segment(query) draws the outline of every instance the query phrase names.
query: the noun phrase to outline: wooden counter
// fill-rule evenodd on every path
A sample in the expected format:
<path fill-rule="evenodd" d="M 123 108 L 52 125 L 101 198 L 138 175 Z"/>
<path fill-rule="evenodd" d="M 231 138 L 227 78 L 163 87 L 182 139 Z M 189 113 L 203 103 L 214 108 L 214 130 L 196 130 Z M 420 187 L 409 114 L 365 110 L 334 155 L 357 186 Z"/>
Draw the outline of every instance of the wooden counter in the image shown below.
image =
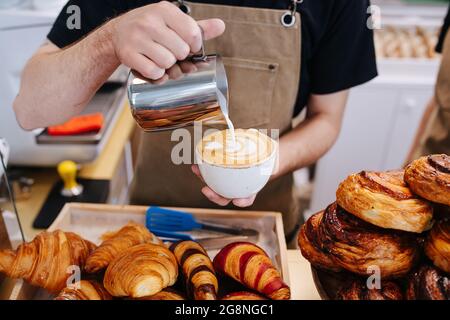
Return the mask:
<path fill-rule="evenodd" d="M 103 150 L 96 160 L 91 163 L 83 165 L 79 173 L 79 177 L 91 179 L 103 179 L 110 180 L 113 176 L 116 170 L 122 155 L 124 146 L 129 140 L 135 127 L 135 123 L 128 109 L 128 105 L 125 105 L 107 142 Z M 32 187 L 32 193 L 31 198 L 17 202 L 17 206 L 26 239 L 31 240 L 38 233 L 43 230 L 35 229 L 32 226 L 33 222 L 44 202 L 53 185 L 59 178 L 55 168 L 41 168 L 31 169 L 25 169 L 24 175 L 30 178 L 34 179 L 35 183 Z M 4 208 L 11 211 L 12 207 L 5 204 Z"/>

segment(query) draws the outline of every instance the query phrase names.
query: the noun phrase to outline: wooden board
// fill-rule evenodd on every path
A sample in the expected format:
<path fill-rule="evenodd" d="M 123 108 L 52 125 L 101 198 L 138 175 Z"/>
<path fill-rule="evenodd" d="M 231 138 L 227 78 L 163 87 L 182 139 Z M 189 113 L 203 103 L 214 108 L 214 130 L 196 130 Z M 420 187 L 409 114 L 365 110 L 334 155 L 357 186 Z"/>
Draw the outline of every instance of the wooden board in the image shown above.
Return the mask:
<path fill-rule="evenodd" d="M 0 209 L 0 250 L 3 249 L 9 249 L 11 248 L 11 244 L 9 238 L 4 221 L 2 212 Z M 1 273 L 0 276 L 0 289 L 5 279 L 5 278 Z"/>
<path fill-rule="evenodd" d="M 99 204 L 68 203 L 62 210 L 59 216 L 47 231 L 61 230 L 75 232 L 88 240 L 99 243 L 101 234 L 105 232 L 115 230 L 123 226 L 130 220 L 144 224 L 147 206 L 123 206 Z M 214 222 L 225 223 L 241 227 L 251 227 L 258 230 L 260 234 L 257 244 L 266 250 L 279 270 L 285 282 L 289 285 L 289 276 L 286 245 L 281 214 L 273 212 L 247 211 L 182 208 L 169 208 L 189 212 L 197 218 Z M 43 292 L 21 281 L 17 282 L 9 299 L 16 300 L 45 298 L 46 296 Z M 212 259 L 217 251 L 213 252 L 207 251 Z"/>

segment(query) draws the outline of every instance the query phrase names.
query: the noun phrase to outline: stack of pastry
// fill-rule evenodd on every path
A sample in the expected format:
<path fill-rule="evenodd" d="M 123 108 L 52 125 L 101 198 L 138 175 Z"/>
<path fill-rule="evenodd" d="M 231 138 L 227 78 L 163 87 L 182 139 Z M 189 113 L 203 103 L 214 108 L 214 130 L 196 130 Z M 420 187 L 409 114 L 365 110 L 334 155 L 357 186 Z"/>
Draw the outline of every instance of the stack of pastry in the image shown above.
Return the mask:
<path fill-rule="evenodd" d="M 22 245 L 16 250 L 0 250 L 0 272 L 12 278 L 21 278 L 35 286 L 41 287 L 56 295 L 56 300 L 108 300 L 116 298 L 147 300 L 183 300 L 188 298 L 198 300 L 217 300 L 219 295 L 219 285 L 216 273 L 233 278 L 245 286 L 248 291 L 228 292 L 223 293 L 225 300 L 290 299 L 290 289 L 281 279 L 280 275 L 265 252 L 255 244 L 238 242 L 227 246 L 220 251 L 213 263 L 204 248 L 198 243 L 191 241 L 182 241 L 172 244 L 169 248 L 145 227 L 136 223 L 131 222 L 119 230 L 105 235 L 102 242 L 98 247 L 73 233 L 60 231 L 40 233 L 33 241 Z M 82 278 L 72 284 L 73 265 L 82 270 Z M 183 293 L 173 288 L 179 278 L 183 280 Z"/>
<path fill-rule="evenodd" d="M 342 299 L 390 299 L 397 300 L 405 297 L 409 299 L 450 299 L 450 285 L 448 275 L 450 271 L 450 220 L 441 215 L 437 221 L 433 217 L 433 211 L 444 206 L 450 206 L 450 157 L 446 155 L 432 155 L 415 160 L 403 171 L 377 172 L 362 172 L 351 175 L 340 184 L 336 193 L 336 202 L 330 205 L 323 211 L 315 214 L 302 226 L 298 238 L 301 253 L 314 267 L 330 272 L 348 272 L 359 277 L 342 286 L 335 298 Z M 369 279 L 371 275 L 381 276 L 381 286 L 369 286 L 362 280 Z"/>

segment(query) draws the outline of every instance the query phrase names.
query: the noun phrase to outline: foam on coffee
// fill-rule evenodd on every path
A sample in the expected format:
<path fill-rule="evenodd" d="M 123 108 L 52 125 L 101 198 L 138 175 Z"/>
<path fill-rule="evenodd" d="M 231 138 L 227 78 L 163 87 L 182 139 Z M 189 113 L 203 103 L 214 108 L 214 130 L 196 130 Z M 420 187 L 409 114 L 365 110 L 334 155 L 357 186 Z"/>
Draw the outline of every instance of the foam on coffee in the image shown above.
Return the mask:
<path fill-rule="evenodd" d="M 234 133 L 235 141 L 233 141 L 232 132 L 228 130 L 217 131 L 204 137 L 197 145 L 197 151 L 203 161 L 217 166 L 236 167 L 246 167 L 256 165 L 264 161 L 272 155 L 277 145 L 273 139 L 255 129 L 236 129 Z"/>

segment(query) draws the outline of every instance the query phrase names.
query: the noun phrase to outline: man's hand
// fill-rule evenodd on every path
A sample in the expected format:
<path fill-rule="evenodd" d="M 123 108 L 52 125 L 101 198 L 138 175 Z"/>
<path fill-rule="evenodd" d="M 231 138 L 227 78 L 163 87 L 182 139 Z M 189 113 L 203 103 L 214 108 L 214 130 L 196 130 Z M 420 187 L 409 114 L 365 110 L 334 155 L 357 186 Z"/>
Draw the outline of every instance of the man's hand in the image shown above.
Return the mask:
<path fill-rule="evenodd" d="M 147 78 L 155 80 L 160 78 L 165 74 L 165 70 L 173 66 L 177 61 L 184 60 L 189 54 L 198 52 L 202 45 L 202 34 L 201 29 L 203 29 L 205 40 L 219 36 L 225 31 L 225 23 L 219 19 L 212 19 L 197 21 L 185 14 L 176 6 L 169 2 L 164 1 L 158 3 L 145 6 L 131 11 L 111 21 L 111 34 L 115 52 L 120 62 L 137 71 Z"/>
<path fill-rule="evenodd" d="M 211 201 L 221 206 L 225 206 L 232 202 L 235 206 L 240 207 L 248 207 L 252 205 L 255 200 L 256 196 L 257 195 L 254 195 L 248 198 L 240 199 L 228 199 L 221 196 L 216 193 L 210 188 L 208 186 L 204 186 L 201 191 L 204 195 Z M 199 170 L 198 165 L 192 165 L 192 170 L 195 175 L 197 175 L 203 182 L 203 179 Z"/>

